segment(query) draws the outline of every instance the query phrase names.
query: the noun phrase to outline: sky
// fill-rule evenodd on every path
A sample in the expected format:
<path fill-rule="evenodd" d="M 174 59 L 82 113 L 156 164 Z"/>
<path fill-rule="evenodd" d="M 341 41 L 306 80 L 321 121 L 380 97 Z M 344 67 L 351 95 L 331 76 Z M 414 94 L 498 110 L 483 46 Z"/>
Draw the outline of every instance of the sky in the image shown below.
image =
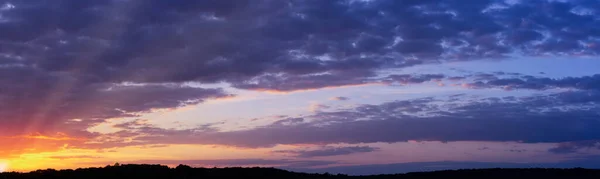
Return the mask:
<path fill-rule="evenodd" d="M 49 168 L 59 169 L 103 166 L 116 163 L 142 163 L 174 166 L 184 164 L 196 167 L 259 166 L 313 172 L 338 172 L 352 174 L 375 174 L 465 168 L 506 167 L 579 167 L 594 168 L 600 165 L 600 0 L 238 0 L 0 0 L 0 171 L 27 171 Z"/>

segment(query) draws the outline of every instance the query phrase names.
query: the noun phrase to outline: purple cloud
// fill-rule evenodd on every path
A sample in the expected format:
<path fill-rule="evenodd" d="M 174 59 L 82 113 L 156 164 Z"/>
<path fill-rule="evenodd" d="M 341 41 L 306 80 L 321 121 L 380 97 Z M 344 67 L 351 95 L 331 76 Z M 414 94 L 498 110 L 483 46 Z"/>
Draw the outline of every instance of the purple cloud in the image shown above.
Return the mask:
<path fill-rule="evenodd" d="M 320 149 L 310 150 L 283 150 L 273 151 L 276 153 L 290 154 L 296 157 L 302 158 L 323 157 L 330 156 L 347 155 L 357 153 L 366 153 L 376 151 L 380 149 L 378 148 L 371 147 L 367 146 L 352 146 L 348 147 L 324 147 Z"/>

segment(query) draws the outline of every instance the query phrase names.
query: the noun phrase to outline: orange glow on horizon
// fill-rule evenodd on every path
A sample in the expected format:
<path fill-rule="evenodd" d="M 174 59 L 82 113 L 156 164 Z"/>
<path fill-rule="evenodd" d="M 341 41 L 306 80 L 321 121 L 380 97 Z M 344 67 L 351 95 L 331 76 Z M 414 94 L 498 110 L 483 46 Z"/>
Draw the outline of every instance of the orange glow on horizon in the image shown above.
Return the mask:
<path fill-rule="evenodd" d="M 268 159 L 274 157 L 269 153 L 270 149 L 247 149 L 224 146 L 180 144 L 178 145 L 167 145 L 155 147 L 131 146 L 106 149 L 88 149 L 64 148 L 52 151 L 36 152 L 26 152 L 6 158 L 0 159 L 0 167 L 5 164 L 5 171 L 27 172 L 42 169 L 50 168 L 59 170 L 64 169 L 71 169 L 93 167 L 102 167 L 116 163 L 133 163 L 131 164 L 146 163 L 143 161 L 174 161 L 163 164 L 177 163 L 183 161 L 192 159 L 197 160 L 210 160 L 233 159 L 238 159 L 247 157 Z M 201 154 L 196 151 L 203 151 Z M 169 152 L 169 156 L 164 154 Z"/>
<path fill-rule="evenodd" d="M 58 133 L 55 135 L 45 135 L 38 133 L 33 134 L 13 136 L 0 136 L 0 160 L 2 159 L 7 160 L 11 158 L 19 157 L 25 154 L 35 153 L 50 152 L 54 152 L 62 150 L 70 146 L 84 143 L 88 139 L 84 138 L 72 137 L 67 135 L 63 133 Z M 13 166 L 11 163 L 11 169 Z"/>

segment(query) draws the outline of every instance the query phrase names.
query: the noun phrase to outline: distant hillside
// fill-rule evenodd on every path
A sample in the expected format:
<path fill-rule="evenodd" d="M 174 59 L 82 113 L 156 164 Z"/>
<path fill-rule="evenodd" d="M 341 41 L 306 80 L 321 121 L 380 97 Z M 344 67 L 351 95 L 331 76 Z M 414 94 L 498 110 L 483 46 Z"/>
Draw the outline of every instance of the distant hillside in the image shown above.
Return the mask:
<path fill-rule="evenodd" d="M 193 168 L 188 166 L 182 165 L 175 168 L 159 165 L 119 165 L 117 166 L 109 166 L 102 168 L 88 168 L 72 170 L 55 170 L 51 169 L 43 170 L 39 170 L 27 173 L 20 173 L 14 172 L 0 173 L 0 179 L 121 179 L 182 179 L 241 178 L 282 179 L 310 179 L 333 178 L 346 178 L 385 179 L 389 178 L 408 179 L 466 179 L 470 178 L 477 179 L 517 179 L 521 178 L 534 179 L 538 178 L 542 179 L 565 178 L 571 179 L 584 178 L 600 178 L 600 170 L 580 169 L 581 168 L 571 169 L 483 169 L 461 170 L 454 170 L 430 172 L 420 172 L 403 174 L 387 175 L 359 176 L 355 176 L 324 174 L 313 174 L 292 172 L 284 170 L 272 168 Z"/>

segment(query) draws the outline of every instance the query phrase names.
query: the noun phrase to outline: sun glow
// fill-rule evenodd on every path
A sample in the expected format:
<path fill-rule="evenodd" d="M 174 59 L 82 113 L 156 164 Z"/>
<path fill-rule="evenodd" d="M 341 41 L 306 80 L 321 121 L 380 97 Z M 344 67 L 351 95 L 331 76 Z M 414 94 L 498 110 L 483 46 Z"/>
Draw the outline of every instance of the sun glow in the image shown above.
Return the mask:
<path fill-rule="evenodd" d="M 0 173 L 7 171 L 8 167 L 8 163 L 4 161 L 0 161 Z"/>

